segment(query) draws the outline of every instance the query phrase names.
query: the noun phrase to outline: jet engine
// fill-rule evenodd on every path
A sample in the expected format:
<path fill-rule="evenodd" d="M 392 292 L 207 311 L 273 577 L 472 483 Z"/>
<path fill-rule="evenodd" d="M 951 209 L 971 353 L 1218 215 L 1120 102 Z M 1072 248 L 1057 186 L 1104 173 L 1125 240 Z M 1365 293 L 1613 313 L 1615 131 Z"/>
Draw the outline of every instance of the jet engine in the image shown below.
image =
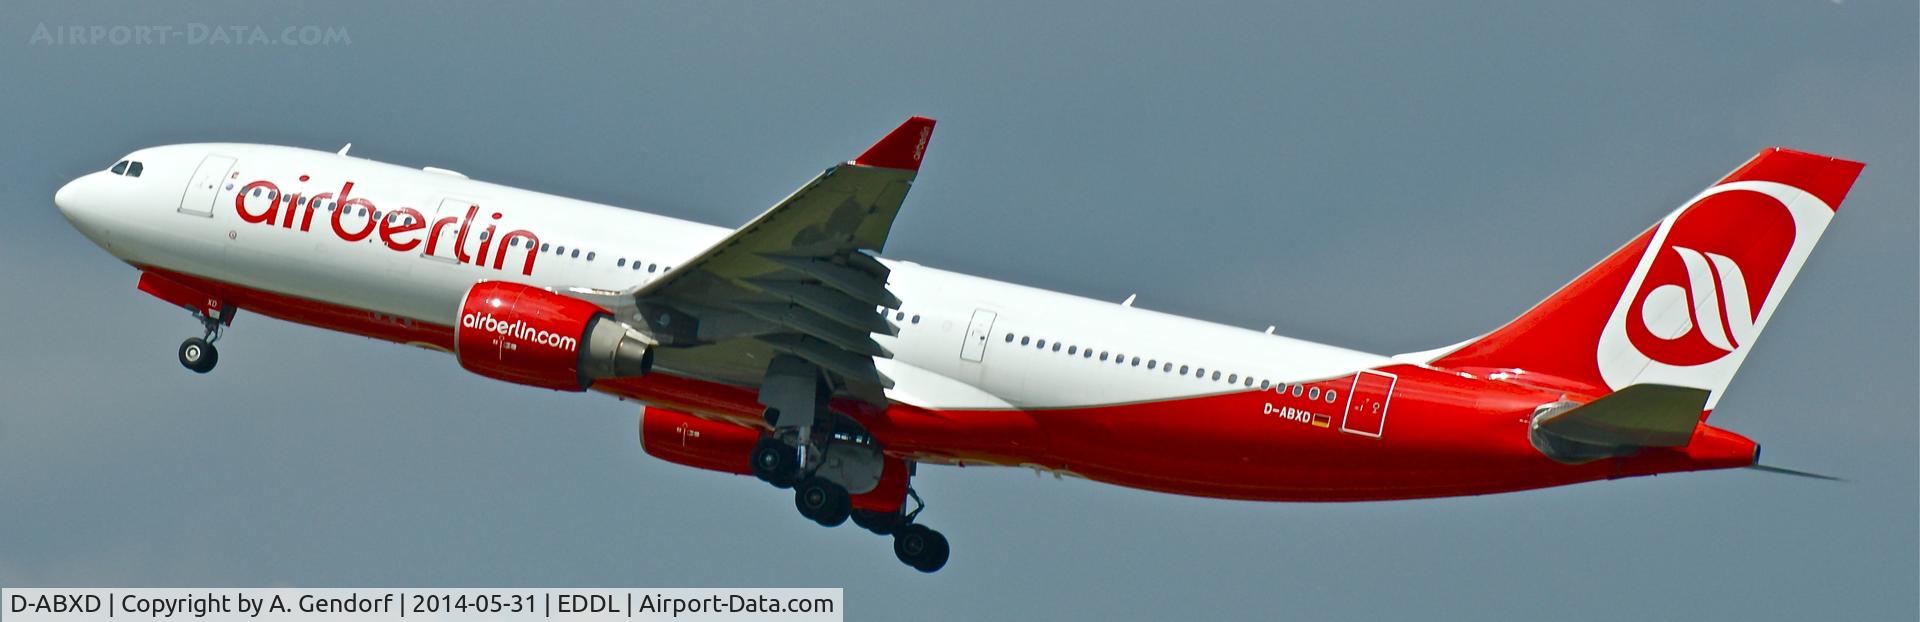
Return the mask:
<path fill-rule="evenodd" d="M 650 370 L 654 355 L 652 338 L 615 320 L 610 312 L 593 303 L 525 285 L 499 281 L 482 281 L 472 286 L 463 300 L 459 319 L 455 326 L 455 355 L 462 367 L 479 375 L 510 382 L 558 390 L 582 391 L 599 379 L 645 375 Z"/>
<path fill-rule="evenodd" d="M 648 406 L 641 416 L 640 439 L 644 452 L 657 458 L 680 465 L 721 472 L 748 475 L 752 474 L 749 457 L 760 437 L 759 430 L 735 424 L 701 418 L 683 412 Z"/>

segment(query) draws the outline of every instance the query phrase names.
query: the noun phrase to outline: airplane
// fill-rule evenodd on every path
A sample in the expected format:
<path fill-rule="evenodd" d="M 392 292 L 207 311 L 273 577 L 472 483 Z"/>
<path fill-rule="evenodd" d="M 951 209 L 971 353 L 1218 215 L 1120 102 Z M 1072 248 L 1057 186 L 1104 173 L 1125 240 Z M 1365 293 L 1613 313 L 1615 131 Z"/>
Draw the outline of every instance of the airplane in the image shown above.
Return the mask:
<path fill-rule="evenodd" d="M 184 368 L 206 374 L 219 360 L 215 346 L 239 311 L 449 353 L 465 369 L 487 378 L 558 391 L 594 391 L 643 404 L 637 431 L 644 452 L 672 463 L 760 479 L 792 494 L 799 514 L 828 528 L 848 521 L 890 539 L 900 562 L 929 574 L 948 564 L 951 544 L 919 519 L 927 506 L 911 482 L 920 465 L 1004 466 L 1180 495 L 1279 502 L 1392 500 L 1500 493 L 1662 473 L 1748 468 L 1822 477 L 1760 464 L 1758 444 L 1707 420 L 1864 165 L 1780 147 L 1763 150 L 1514 320 L 1454 346 L 1395 355 L 1372 354 L 1118 304 L 947 271 L 880 256 L 928 148 L 935 121 L 913 116 L 851 160 L 831 166 L 759 216 L 733 230 L 473 180 L 453 170 L 386 164 L 338 152 L 253 144 L 180 144 L 140 149 L 58 188 L 53 202 L 77 231 L 138 271 L 137 289 L 190 312 L 202 330 L 177 351 Z"/>

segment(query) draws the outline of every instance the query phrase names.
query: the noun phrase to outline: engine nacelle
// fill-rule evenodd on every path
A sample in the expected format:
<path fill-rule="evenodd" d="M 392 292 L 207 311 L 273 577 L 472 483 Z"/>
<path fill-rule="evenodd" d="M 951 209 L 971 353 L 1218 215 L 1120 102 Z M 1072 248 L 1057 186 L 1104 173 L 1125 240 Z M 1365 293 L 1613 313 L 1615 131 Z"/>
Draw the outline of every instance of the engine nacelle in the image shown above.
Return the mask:
<path fill-rule="evenodd" d="M 473 286 L 464 298 L 455 330 L 455 354 L 462 367 L 479 375 L 515 383 L 559 390 L 582 391 L 599 379 L 645 375 L 653 363 L 652 339 L 616 321 L 608 311 L 592 303 L 525 285 L 499 281 L 483 281 Z"/>
<path fill-rule="evenodd" d="M 751 454 L 762 433 L 759 429 L 722 421 L 711 420 L 678 411 L 649 406 L 644 408 L 640 422 L 639 436 L 643 449 L 647 454 L 668 462 L 700 469 L 751 476 Z M 854 509 L 884 513 L 900 511 L 903 507 L 913 467 L 900 458 L 882 455 L 871 448 L 840 445 L 829 450 L 828 463 L 843 462 L 848 457 L 872 454 L 871 459 L 880 463 L 871 466 L 873 473 L 864 474 L 853 488 L 851 500 Z M 823 467 L 819 473 L 846 486 L 850 481 L 836 476 L 838 467 Z"/>
<path fill-rule="evenodd" d="M 647 454 L 672 463 L 703 469 L 743 475 L 751 475 L 750 456 L 760 436 L 759 430 L 739 425 L 701 418 L 683 412 L 648 406 L 641 415 L 640 438 L 643 449 Z"/>

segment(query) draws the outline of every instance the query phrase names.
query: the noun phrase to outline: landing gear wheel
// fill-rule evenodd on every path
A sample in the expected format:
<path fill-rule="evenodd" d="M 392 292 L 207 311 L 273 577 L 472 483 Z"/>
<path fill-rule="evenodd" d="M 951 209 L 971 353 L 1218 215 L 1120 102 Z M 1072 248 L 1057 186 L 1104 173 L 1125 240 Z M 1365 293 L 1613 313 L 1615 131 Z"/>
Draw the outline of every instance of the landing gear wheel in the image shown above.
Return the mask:
<path fill-rule="evenodd" d="M 751 454 L 751 469 L 756 477 L 778 488 L 789 488 L 793 486 L 798 470 L 798 458 L 795 449 L 775 438 L 769 437 L 760 439 Z"/>
<path fill-rule="evenodd" d="M 877 512 L 861 510 L 852 510 L 851 515 L 852 521 L 857 525 L 877 535 L 891 535 L 905 523 L 904 516 L 897 512 Z"/>
<path fill-rule="evenodd" d="M 184 367 L 194 372 L 203 374 L 213 370 L 218 360 L 218 352 L 209 341 L 199 338 L 189 338 L 182 343 L 178 352 L 178 359 Z"/>
<path fill-rule="evenodd" d="M 938 532 L 919 524 L 910 524 L 898 529 L 894 535 L 894 551 L 899 561 L 924 573 L 932 573 L 942 569 L 949 559 L 950 549 L 947 539 Z"/>
<path fill-rule="evenodd" d="M 819 477 L 809 477 L 794 487 L 796 508 L 805 517 L 825 527 L 834 527 L 845 523 L 851 513 L 851 498 L 845 489 L 839 485 Z"/>

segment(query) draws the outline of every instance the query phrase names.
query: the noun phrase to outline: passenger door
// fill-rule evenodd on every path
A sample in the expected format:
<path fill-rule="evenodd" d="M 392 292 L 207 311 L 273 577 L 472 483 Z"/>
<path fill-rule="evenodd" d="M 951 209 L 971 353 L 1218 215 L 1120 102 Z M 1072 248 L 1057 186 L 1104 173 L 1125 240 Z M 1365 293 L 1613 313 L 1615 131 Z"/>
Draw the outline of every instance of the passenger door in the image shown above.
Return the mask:
<path fill-rule="evenodd" d="M 220 155 L 210 154 L 205 157 L 196 170 L 184 192 L 178 208 L 178 212 L 197 216 L 210 217 L 221 185 L 236 162 L 236 158 Z"/>
<path fill-rule="evenodd" d="M 983 362 L 984 351 L 991 333 L 993 323 L 998 318 L 995 312 L 984 309 L 978 309 L 974 314 L 961 349 L 960 358 L 966 361 L 977 363 Z"/>
<path fill-rule="evenodd" d="M 960 361 L 957 379 L 975 387 L 984 388 L 984 353 L 991 335 L 993 326 L 997 318 L 997 312 L 985 309 L 977 309 L 973 315 L 963 340 L 959 355 Z"/>
<path fill-rule="evenodd" d="M 1349 391 L 1347 405 L 1341 426 L 1343 432 L 1378 438 L 1383 435 L 1385 421 L 1393 389 L 1397 382 L 1397 376 L 1389 373 L 1370 370 L 1364 370 L 1357 374 Z"/>
<path fill-rule="evenodd" d="M 449 197 L 442 200 L 435 212 L 428 220 L 425 239 L 426 243 L 421 246 L 420 256 L 458 264 L 460 255 L 456 252 L 459 242 L 459 231 L 469 214 L 476 211 L 477 201 L 453 197 Z M 467 241 L 469 245 L 477 247 L 479 230 L 470 230 Z M 469 257 L 473 249 L 466 249 Z"/>

